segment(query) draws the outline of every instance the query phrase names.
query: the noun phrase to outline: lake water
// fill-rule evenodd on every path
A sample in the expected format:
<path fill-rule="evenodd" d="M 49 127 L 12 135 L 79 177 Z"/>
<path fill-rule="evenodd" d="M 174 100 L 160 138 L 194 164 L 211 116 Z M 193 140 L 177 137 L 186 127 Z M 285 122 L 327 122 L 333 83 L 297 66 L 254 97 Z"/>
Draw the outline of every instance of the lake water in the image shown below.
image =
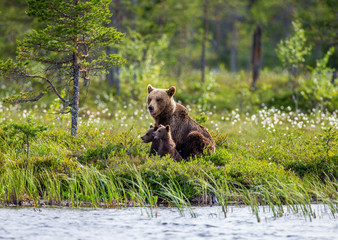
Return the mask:
<path fill-rule="evenodd" d="M 0 208 L 0 239 L 99 239 L 201 239 L 260 239 L 264 240 L 279 239 L 310 239 L 331 240 L 338 239 L 338 219 L 332 217 L 322 205 L 314 205 L 313 209 L 316 213 L 316 218 L 311 221 L 303 216 L 295 214 L 287 214 L 282 217 L 274 219 L 271 212 L 260 207 L 260 214 L 261 222 L 257 222 L 256 216 L 252 214 L 250 207 L 229 207 L 228 215 L 225 219 L 219 207 L 197 207 L 193 208 L 197 218 L 192 218 L 188 211 L 182 217 L 176 208 L 157 208 L 157 217 L 149 217 L 149 211 L 141 208 L 105 209 L 93 209 L 83 208 L 79 209 L 63 208 Z"/>

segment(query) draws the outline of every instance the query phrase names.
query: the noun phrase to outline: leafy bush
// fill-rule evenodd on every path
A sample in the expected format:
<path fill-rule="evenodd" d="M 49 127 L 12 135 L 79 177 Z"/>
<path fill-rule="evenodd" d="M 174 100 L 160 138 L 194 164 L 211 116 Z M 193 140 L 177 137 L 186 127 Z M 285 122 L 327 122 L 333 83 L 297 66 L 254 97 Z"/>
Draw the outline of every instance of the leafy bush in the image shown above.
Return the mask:
<path fill-rule="evenodd" d="M 327 65 L 329 58 L 334 52 L 334 48 L 332 46 L 328 51 L 323 58 L 317 61 L 316 66 L 312 71 L 311 78 L 309 79 L 301 79 L 300 92 L 302 96 L 308 105 L 307 109 L 308 108 L 331 109 L 333 109 L 333 103 L 332 99 L 334 99 L 338 94 L 338 85 L 331 84 L 331 74 L 333 70 L 327 67 Z"/>
<path fill-rule="evenodd" d="M 31 118 L 27 118 L 27 122 L 25 123 L 10 123 L 6 126 L 4 128 L 5 131 L 8 131 L 9 141 L 13 144 L 21 143 L 22 144 L 26 145 L 26 150 L 27 158 L 29 158 L 29 156 L 30 144 L 33 139 L 37 137 L 37 135 L 42 133 L 42 132 L 47 130 L 47 127 L 42 125 L 37 125 L 37 124 L 33 122 Z"/>

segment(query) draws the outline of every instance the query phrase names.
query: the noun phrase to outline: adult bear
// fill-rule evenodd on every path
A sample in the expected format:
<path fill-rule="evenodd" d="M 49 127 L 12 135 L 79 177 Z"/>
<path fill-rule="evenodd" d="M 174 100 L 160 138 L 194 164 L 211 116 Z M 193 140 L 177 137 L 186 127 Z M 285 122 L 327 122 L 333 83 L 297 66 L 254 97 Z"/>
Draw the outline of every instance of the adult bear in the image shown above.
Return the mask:
<path fill-rule="evenodd" d="M 214 152 L 215 148 L 214 140 L 208 131 L 202 126 L 196 122 L 190 117 L 186 108 L 182 105 L 174 101 L 173 97 L 177 89 L 173 86 L 168 89 L 159 89 L 153 88 L 149 83 L 148 87 L 147 106 L 150 115 L 155 119 L 155 126 L 164 125 L 170 125 L 172 137 L 176 145 L 177 151 L 181 154 L 182 158 L 187 158 L 194 155 L 202 155 L 206 150 Z"/>

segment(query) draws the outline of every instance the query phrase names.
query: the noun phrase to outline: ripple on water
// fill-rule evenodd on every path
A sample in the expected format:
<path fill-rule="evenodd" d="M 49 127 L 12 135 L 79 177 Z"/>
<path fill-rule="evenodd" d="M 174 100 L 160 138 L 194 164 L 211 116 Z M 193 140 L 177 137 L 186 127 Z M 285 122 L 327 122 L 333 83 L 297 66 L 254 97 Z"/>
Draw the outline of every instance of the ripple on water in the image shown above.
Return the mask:
<path fill-rule="evenodd" d="M 193 210 L 199 217 L 193 218 L 187 213 L 185 217 L 181 217 L 176 209 L 170 208 L 162 208 L 157 210 L 158 218 L 151 218 L 147 216 L 146 211 L 138 208 L 112 209 L 95 209 L 43 208 L 36 212 L 33 208 L 0 208 L 0 239 L 121 239 L 125 240 L 132 239 L 255 239 L 269 240 L 274 239 L 301 239 L 310 240 L 319 239 L 328 240 L 337 239 L 338 230 L 338 221 L 329 215 L 321 205 L 314 205 L 312 209 L 318 209 L 317 218 L 310 221 L 306 218 L 292 214 L 288 214 L 280 218 L 274 219 L 270 213 L 261 209 L 260 214 L 262 220 L 259 224 L 248 207 L 231 207 L 225 219 L 219 207 L 197 207 Z"/>

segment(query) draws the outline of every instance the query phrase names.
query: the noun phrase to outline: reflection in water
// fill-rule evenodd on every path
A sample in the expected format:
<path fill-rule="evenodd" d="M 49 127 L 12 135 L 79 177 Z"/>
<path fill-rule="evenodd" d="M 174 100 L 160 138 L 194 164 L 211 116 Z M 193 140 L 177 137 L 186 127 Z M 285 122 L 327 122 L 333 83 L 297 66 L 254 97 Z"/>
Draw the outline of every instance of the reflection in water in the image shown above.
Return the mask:
<path fill-rule="evenodd" d="M 260 208 L 261 223 L 257 222 L 256 218 L 248 207 L 230 207 L 226 219 L 218 207 L 199 207 L 193 208 L 198 217 L 192 219 L 188 213 L 182 218 L 175 208 L 162 208 L 157 211 L 157 218 L 148 217 L 147 210 L 139 208 L 125 208 L 120 210 L 112 209 L 97 209 L 43 208 L 39 209 L 29 208 L 0 208 L 0 239 L 121 239 L 125 240 L 130 239 L 264 239 L 268 240 L 275 239 L 337 239 L 338 231 L 338 220 L 332 217 L 322 205 L 312 205 L 317 217 L 311 221 L 307 218 L 293 214 L 287 214 L 283 217 L 274 219 L 268 209 Z"/>

